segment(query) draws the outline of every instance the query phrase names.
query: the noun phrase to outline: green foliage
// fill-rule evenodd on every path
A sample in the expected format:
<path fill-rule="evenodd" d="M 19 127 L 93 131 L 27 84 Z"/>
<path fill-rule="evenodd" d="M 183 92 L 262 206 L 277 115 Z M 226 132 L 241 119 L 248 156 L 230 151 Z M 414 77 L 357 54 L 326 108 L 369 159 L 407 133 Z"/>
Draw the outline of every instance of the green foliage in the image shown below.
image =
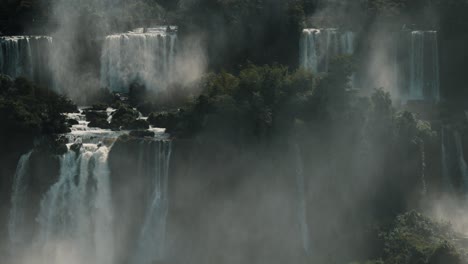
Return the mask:
<path fill-rule="evenodd" d="M 290 73 L 286 67 L 277 65 L 271 66 L 257 66 L 250 64 L 241 70 L 237 76 L 224 72 L 217 74 L 209 74 L 201 81 L 200 88 L 204 92 L 190 105 L 185 110 L 175 114 L 177 117 L 152 114 L 150 122 L 174 125 L 168 127 L 171 131 L 178 130 L 179 133 L 187 135 L 202 131 L 210 131 L 226 138 L 248 138 L 255 137 L 259 139 L 267 138 L 281 121 L 279 120 L 280 114 L 289 101 L 299 94 L 312 94 L 314 81 L 311 74 L 302 70 Z M 178 117 L 181 122 L 168 121 Z M 176 123 L 180 126 L 177 130 L 173 127 Z"/>
<path fill-rule="evenodd" d="M 416 263 L 421 264 L 462 264 L 462 259 L 460 249 L 461 245 L 457 245 L 452 242 L 457 240 L 461 237 L 454 232 L 449 224 L 436 222 L 425 216 L 415 211 L 410 211 L 396 217 L 394 221 L 388 225 L 381 226 L 378 236 L 382 246 L 380 259 L 363 262 L 352 262 L 355 264 L 363 263 L 380 264 L 412 264 Z"/>
<path fill-rule="evenodd" d="M 402 215 L 398 216 L 396 220 L 388 230 L 383 231 L 380 235 L 384 242 L 384 255 L 385 263 L 395 264 L 414 263 L 445 263 L 450 264 L 461 263 L 460 255 L 449 241 L 456 237 L 448 224 L 440 224 L 432 221 L 419 213 L 413 211 Z"/>
<path fill-rule="evenodd" d="M 406 111 L 397 114 L 395 119 L 396 131 L 396 135 L 397 141 L 401 141 L 407 144 L 417 144 L 422 141 L 430 141 L 435 139 L 437 135 L 432 129 L 430 123 L 417 119 L 413 113 Z"/>
<path fill-rule="evenodd" d="M 24 78 L 18 78 L 14 81 L 5 75 L 0 75 L 0 118 L 3 122 L 2 126 L 7 127 L 2 132 L 5 134 L 49 134 L 64 133 L 69 131 L 65 118 L 61 113 L 78 111 L 76 107 L 70 100 L 51 91 L 35 86 L 31 82 Z"/>

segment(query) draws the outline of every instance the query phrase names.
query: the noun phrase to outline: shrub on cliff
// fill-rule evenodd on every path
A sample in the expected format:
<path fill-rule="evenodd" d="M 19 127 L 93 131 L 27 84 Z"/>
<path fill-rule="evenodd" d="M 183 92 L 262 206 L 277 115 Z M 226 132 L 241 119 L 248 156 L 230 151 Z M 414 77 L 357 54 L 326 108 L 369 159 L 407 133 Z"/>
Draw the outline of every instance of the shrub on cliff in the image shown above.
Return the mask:
<path fill-rule="evenodd" d="M 452 242 L 459 237 L 451 228 L 448 224 L 443 224 L 435 222 L 429 218 L 415 211 L 412 211 L 401 215 L 396 218 L 396 219 L 389 227 L 383 228 L 379 236 L 382 241 L 384 246 L 382 259 L 383 263 L 408 264 L 418 263 L 425 264 L 458 264 L 462 263 L 462 258 L 460 252 Z"/>
<path fill-rule="evenodd" d="M 59 95 L 52 91 L 36 86 L 28 80 L 20 77 L 13 81 L 12 79 L 4 75 L 0 75 L 0 117 L 3 122 L 3 126 L 10 128 L 1 131 L 6 134 L 13 134 L 11 135 L 24 134 L 32 135 L 41 134 L 53 134 L 64 133 L 69 131 L 66 118 L 61 114 L 67 112 L 76 112 L 77 108 L 71 101 L 64 97 Z"/>

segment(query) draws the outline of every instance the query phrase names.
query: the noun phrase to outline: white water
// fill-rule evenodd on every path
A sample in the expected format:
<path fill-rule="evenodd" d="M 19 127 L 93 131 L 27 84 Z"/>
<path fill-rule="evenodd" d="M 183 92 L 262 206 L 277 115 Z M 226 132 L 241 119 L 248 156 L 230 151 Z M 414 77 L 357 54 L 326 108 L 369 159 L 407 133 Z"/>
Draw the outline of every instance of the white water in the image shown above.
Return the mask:
<path fill-rule="evenodd" d="M 156 141 L 149 143 L 151 148 L 145 148 L 150 152 L 145 154 L 150 156 L 153 160 L 147 165 L 153 168 L 146 168 L 153 176 L 153 186 L 146 213 L 140 233 L 133 259 L 132 264 L 151 264 L 164 258 L 166 227 L 166 221 L 168 210 L 168 179 L 170 160 L 172 148 L 170 141 Z M 141 169 L 145 168 L 142 161 L 145 146 L 140 146 L 140 154 L 139 159 L 142 164 L 138 166 Z"/>
<path fill-rule="evenodd" d="M 302 236 L 302 243 L 304 251 L 308 255 L 310 254 L 310 250 L 309 231 L 307 220 L 307 215 L 305 189 L 305 181 L 303 173 L 303 164 L 301 152 L 299 145 L 295 143 L 296 167 L 296 183 L 298 198 L 298 214 L 300 229 Z"/>
<path fill-rule="evenodd" d="M 174 77 L 174 70 L 177 35 L 173 32 L 167 32 L 165 27 L 157 27 L 159 28 L 138 29 L 134 31 L 123 34 L 110 35 L 106 37 L 102 53 L 101 64 L 101 85 L 115 92 L 128 92 L 130 85 L 134 82 L 138 82 L 145 85 L 146 89 L 151 91 L 158 92 L 165 90 Z M 171 27 L 173 30 L 177 27 Z"/>
<path fill-rule="evenodd" d="M 80 108 L 78 113 L 66 113 L 65 115 L 67 119 L 72 119 L 78 121 L 78 124 L 71 127 L 71 132 L 64 135 L 68 140 L 69 142 L 78 143 L 82 142 L 89 143 L 94 143 L 96 144 L 101 142 L 109 143 L 113 142 L 118 139 L 121 135 L 127 134 L 130 132 L 125 130 L 115 131 L 108 129 L 96 128 L 88 126 L 90 122 L 86 121 L 85 108 Z M 166 132 L 165 134 L 166 129 L 149 126 L 151 127 L 147 130 L 155 133 L 155 139 L 166 140 L 170 137 Z M 110 123 L 112 120 L 112 116 L 116 110 L 112 108 L 108 108 L 104 111 L 95 111 L 98 112 L 105 112 L 107 115 L 107 121 Z M 138 119 L 147 119 L 147 117 L 141 117 Z"/>
<path fill-rule="evenodd" d="M 49 58 L 52 47 L 52 38 L 43 36 L 14 36 L 10 37 L 0 37 L 0 72 L 14 78 L 22 76 L 26 77 L 43 84 L 50 78 Z"/>
<path fill-rule="evenodd" d="M 85 144 L 78 154 L 71 150 L 60 159 L 60 175 L 58 180 L 48 191 L 41 202 L 39 215 L 37 219 L 39 225 L 38 230 L 39 235 L 35 249 L 39 258 L 35 263 L 61 264 L 66 263 L 81 263 L 112 264 L 114 255 L 113 248 L 113 232 L 112 228 L 114 215 L 112 209 L 109 173 L 107 161 L 109 150 L 106 146 L 99 147 L 94 144 Z"/>
<path fill-rule="evenodd" d="M 12 205 L 9 224 L 10 247 L 13 263 L 24 264 L 114 264 L 117 245 L 114 245 L 114 226 L 115 214 L 112 203 L 110 178 L 111 178 L 108 162 L 110 147 L 119 133 L 125 133 L 129 131 L 117 132 L 107 130 L 87 128 L 87 124 L 82 123 L 84 119 L 83 112 L 66 114 L 68 118 L 79 120 L 80 124 L 74 126 L 71 133 L 65 135 L 81 146 L 77 152 L 70 150 L 60 158 L 60 170 L 57 182 L 52 185 L 40 201 L 40 208 L 36 221 L 38 226 L 25 228 L 24 215 L 28 209 L 24 206 L 27 201 L 26 193 L 29 187 L 27 181 L 29 174 L 34 172 L 29 170 L 29 160 L 32 152 L 22 156 L 17 166 L 12 195 Z M 168 180 L 171 151 L 171 142 L 166 140 L 157 140 L 167 138 L 163 128 L 149 128 L 157 134 L 153 140 L 144 140 L 140 141 L 139 161 L 135 166 L 140 176 L 151 179 L 152 187 L 145 200 L 134 202 L 146 204 L 147 208 L 141 222 L 140 230 L 134 243 L 135 247 L 128 250 L 131 254 L 131 264 L 151 264 L 156 260 L 164 259 L 166 228 L 166 221 L 168 210 Z M 30 228 L 35 231 L 33 237 L 22 234 Z M 111 116 L 113 108 L 105 111 Z"/>
<path fill-rule="evenodd" d="M 98 143 L 104 140 L 113 142 L 120 136 L 129 132 L 127 131 L 113 131 L 110 129 L 103 129 L 99 128 L 89 127 L 88 126 L 90 122 L 86 121 L 85 113 L 83 108 L 79 108 L 79 113 L 68 113 L 64 115 L 69 119 L 72 119 L 78 121 L 78 124 L 71 127 L 71 133 L 68 133 L 65 135 L 70 142 L 75 142 L 78 140 L 88 143 Z M 111 121 L 112 115 L 115 111 L 115 109 L 109 108 L 104 112 L 106 112 L 108 121 Z"/>
<path fill-rule="evenodd" d="M 355 36 L 353 32 L 346 31 L 342 32 L 336 29 L 330 28 L 328 29 L 304 29 L 302 34 L 300 48 L 300 64 L 303 68 L 311 70 L 316 73 L 327 72 L 331 61 L 335 57 L 341 55 L 353 55 L 355 47 Z"/>
<path fill-rule="evenodd" d="M 15 174 L 14 179 L 12 191 L 11 204 L 11 208 L 9 217 L 8 228 L 8 232 L 12 253 L 15 254 L 16 248 L 21 247 L 26 238 L 24 232 L 25 224 L 25 214 L 27 198 L 27 176 L 30 170 L 30 165 L 29 163 L 32 152 L 31 150 L 29 153 L 22 155 L 18 163 Z"/>

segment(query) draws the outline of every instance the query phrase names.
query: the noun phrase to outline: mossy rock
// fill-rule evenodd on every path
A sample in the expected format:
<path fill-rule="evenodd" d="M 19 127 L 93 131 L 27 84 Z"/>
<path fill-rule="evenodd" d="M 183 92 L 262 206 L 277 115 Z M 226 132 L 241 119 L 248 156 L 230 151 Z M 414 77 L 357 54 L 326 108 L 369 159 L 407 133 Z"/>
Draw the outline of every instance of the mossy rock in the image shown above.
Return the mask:
<path fill-rule="evenodd" d="M 112 116 L 111 126 L 115 129 L 123 128 L 127 128 L 132 126 L 139 116 L 139 112 L 131 108 L 123 106 L 121 106 Z"/>
<path fill-rule="evenodd" d="M 79 152 L 83 145 L 82 143 L 75 143 L 70 146 L 70 150 L 74 151 L 75 153 L 79 153 Z"/>
<path fill-rule="evenodd" d="M 107 119 L 107 113 L 103 112 L 99 112 L 87 110 L 88 111 L 85 111 L 86 120 L 90 121 L 90 122 L 96 119 Z"/>
<path fill-rule="evenodd" d="M 67 121 L 66 121 L 69 126 L 78 125 L 79 123 L 80 122 L 74 119 L 67 119 Z"/>
<path fill-rule="evenodd" d="M 175 113 L 171 112 L 161 112 L 159 113 L 151 113 L 148 118 L 148 122 L 155 127 L 166 128 L 171 128 L 177 125 L 177 116 Z"/>
<path fill-rule="evenodd" d="M 110 129 L 111 127 L 111 126 L 107 120 L 107 119 L 100 118 L 96 118 L 89 122 L 88 127 L 95 128 Z"/>

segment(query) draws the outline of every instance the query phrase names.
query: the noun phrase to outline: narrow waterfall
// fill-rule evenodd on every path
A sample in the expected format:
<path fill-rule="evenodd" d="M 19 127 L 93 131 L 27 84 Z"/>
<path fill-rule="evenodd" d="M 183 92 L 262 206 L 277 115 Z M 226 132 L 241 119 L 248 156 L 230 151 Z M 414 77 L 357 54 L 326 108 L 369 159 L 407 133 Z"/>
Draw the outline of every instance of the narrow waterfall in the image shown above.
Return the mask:
<path fill-rule="evenodd" d="M 424 56 L 424 34 L 421 32 L 411 32 L 411 50 L 410 77 L 411 75 L 410 82 L 409 97 L 416 99 L 423 99 L 424 90 L 423 85 L 424 87 L 424 72 L 423 68 Z"/>
<path fill-rule="evenodd" d="M 300 64 L 303 68 L 311 70 L 318 73 L 323 72 L 328 72 L 329 64 L 333 58 L 339 55 L 352 55 L 354 52 L 355 46 L 354 48 L 355 37 L 354 33 L 348 31 L 344 32 L 338 31 L 340 30 L 330 28 L 330 29 L 303 29 L 300 45 Z"/>
<path fill-rule="evenodd" d="M 144 85 L 147 90 L 157 92 L 164 91 L 174 78 L 176 44 L 177 36 L 173 29 L 169 30 L 164 27 L 140 29 L 128 33 L 111 35 L 106 37 L 102 53 L 101 62 L 101 85 L 115 92 L 128 92 L 130 85 L 134 82 L 138 82 Z"/>
<path fill-rule="evenodd" d="M 355 36 L 354 32 L 348 31 L 346 31 L 342 33 L 340 37 L 341 41 L 340 46 L 340 50 L 341 54 L 348 55 L 353 55 L 355 51 Z"/>
<path fill-rule="evenodd" d="M 0 73 L 6 74 L 14 78 L 23 76 L 42 84 L 48 84 L 51 77 L 50 74 L 49 61 L 50 53 L 52 49 L 52 38 L 43 36 L 16 36 L 14 37 L 0 37 Z"/>
<path fill-rule="evenodd" d="M 452 181 L 450 175 L 450 171 L 448 163 L 449 159 L 446 140 L 446 128 L 442 126 L 441 131 L 441 155 L 442 173 L 442 177 L 444 188 L 450 192 L 454 192 L 453 191 Z"/>
<path fill-rule="evenodd" d="M 170 141 L 156 141 L 148 143 L 150 148 L 149 155 L 151 157 L 147 165 L 139 164 L 139 169 L 144 170 L 143 167 L 151 166 L 146 171 L 152 174 L 153 185 L 150 197 L 148 203 L 142 227 L 140 232 L 133 259 L 132 264 L 151 264 L 164 259 L 164 254 L 166 230 L 166 220 L 168 212 L 168 179 L 170 160 L 172 148 Z M 140 155 L 142 158 L 145 146 L 140 146 Z"/>
<path fill-rule="evenodd" d="M 17 165 L 13 184 L 11 202 L 11 206 L 8 225 L 8 232 L 12 253 L 15 254 L 15 249 L 22 246 L 21 244 L 25 243 L 25 233 L 24 235 L 25 227 L 25 206 L 27 198 L 27 192 L 28 190 L 26 182 L 30 164 L 29 163 L 32 152 L 31 150 L 29 153 L 22 155 Z"/>
<path fill-rule="evenodd" d="M 309 230 L 307 220 L 307 216 L 305 186 L 305 181 L 303 171 L 303 163 L 301 151 L 299 145 L 295 144 L 296 166 L 296 182 L 298 198 L 298 217 L 300 226 L 300 230 L 302 235 L 302 242 L 303 248 L 306 254 L 306 255 L 310 255 L 310 251 Z"/>
<path fill-rule="evenodd" d="M 423 140 L 421 140 L 420 144 L 421 162 L 421 169 L 420 167 L 421 173 L 420 171 L 421 175 L 422 195 L 426 195 L 427 193 L 426 174 L 426 157 L 425 144 Z"/>
<path fill-rule="evenodd" d="M 402 37 L 399 57 L 405 61 L 398 61 L 400 74 L 399 81 L 403 89 L 402 94 L 406 100 L 416 100 L 439 101 L 440 97 L 439 86 L 440 85 L 439 68 L 438 36 L 436 31 L 402 31 Z"/>
<path fill-rule="evenodd" d="M 41 202 L 39 215 L 37 219 L 39 226 L 39 237 L 37 243 L 39 254 L 42 258 L 43 263 L 59 264 L 66 263 L 88 263 L 113 264 L 114 249 L 113 242 L 113 213 L 110 192 L 109 170 L 107 160 L 109 150 L 107 147 L 94 144 L 84 144 L 78 153 L 71 150 L 60 159 L 60 175 L 58 180 L 45 195 Z"/>
<path fill-rule="evenodd" d="M 459 132 L 455 130 L 454 134 L 455 142 L 459 168 L 462 179 L 464 191 L 464 194 L 468 194 L 468 167 L 464 156 L 464 152 L 461 137 Z"/>

